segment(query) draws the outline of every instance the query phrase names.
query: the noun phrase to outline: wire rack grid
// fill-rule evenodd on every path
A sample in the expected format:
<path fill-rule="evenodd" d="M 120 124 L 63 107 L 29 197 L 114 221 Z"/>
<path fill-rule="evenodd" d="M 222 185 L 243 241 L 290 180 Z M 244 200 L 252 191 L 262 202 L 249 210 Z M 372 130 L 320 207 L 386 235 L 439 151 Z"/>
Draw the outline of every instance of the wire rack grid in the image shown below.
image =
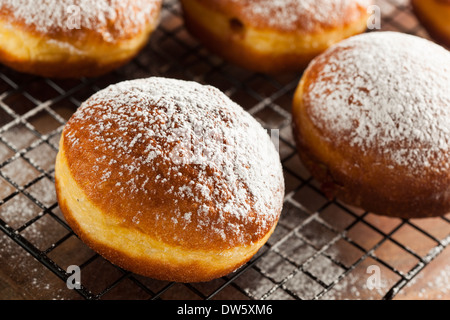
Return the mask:
<path fill-rule="evenodd" d="M 450 298 L 450 292 L 447 248 L 450 238 L 450 216 L 428 219 L 403 220 L 378 216 L 324 197 L 318 188 L 318 184 L 305 169 L 298 158 L 290 127 L 291 99 L 301 74 L 270 76 L 250 72 L 227 63 L 205 50 L 185 29 L 180 5 L 176 0 L 164 1 L 161 22 L 145 49 L 129 64 L 107 75 L 92 79 L 54 80 L 21 74 L 0 65 L 0 231 L 0 299 L 172 299 L 195 300 L 226 299 L 246 300 L 349 299 Z M 155 75 L 196 81 L 218 87 L 269 129 L 280 129 L 280 155 L 283 165 L 286 187 L 284 208 L 276 231 L 265 246 L 244 266 L 232 274 L 209 282 L 184 284 L 159 281 L 137 275 L 116 267 L 91 250 L 79 240 L 66 223 L 58 207 L 54 187 L 54 163 L 62 127 L 80 104 L 92 94 L 110 84 L 124 80 Z M 382 30 L 394 30 L 428 37 L 412 14 L 407 1 L 378 0 L 382 15 Z M 82 284 L 79 289 L 69 290 L 66 285 L 69 265 L 77 265 L 81 268 Z M 369 286 L 370 268 L 376 266 L 382 281 L 375 287 Z"/>

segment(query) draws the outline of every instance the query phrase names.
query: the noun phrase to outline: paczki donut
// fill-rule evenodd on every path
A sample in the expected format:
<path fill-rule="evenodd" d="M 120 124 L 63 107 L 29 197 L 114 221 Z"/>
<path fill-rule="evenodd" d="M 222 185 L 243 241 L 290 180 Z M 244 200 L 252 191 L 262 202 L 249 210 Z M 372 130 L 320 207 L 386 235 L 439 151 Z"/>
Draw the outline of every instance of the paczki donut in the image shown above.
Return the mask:
<path fill-rule="evenodd" d="M 284 180 L 279 156 L 267 131 L 251 116 L 218 89 L 193 82 L 154 77 L 118 83 L 100 91 L 84 102 L 64 127 L 55 169 L 56 189 L 60 207 L 68 223 L 82 240 L 114 264 L 139 274 L 157 279 L 181 282 L 205 281 L 228 274 L 247 262 L 268 239 L 276 226 L 282 207 L 284 195 Z"/>
<path fill-rule="evenodd" d="M 25 0 L 1 0 L 0 5 L 0 63 L 18 71 L 47 77 L 62 78 L 71 78 L 99 76 L 123 65 L 136 55 L 146 43 L 151 33 L 158 24 L 161 5 L 161 0 L 49 0 L 45 1 Z"/>
<path fill-rule="evenodd" d="M 224 58 L 242 67 L 255 71 L 268 73 L 293 72 L 304 69 L 311 59 L 333 44 L 347 37 L 363 32 L 367 27 L 367 21 L 369 17 L 368 8 L 371 4 L 371 0 L 192 0 L 181 0 L 187 29 L 209 49 Z"/>
<path fill-rule="evenodd" d="M 442 44 L 450 48 L 450 0 L 412 0 L 411 3 L 414 12 L 421 23 L 425 28 L 433 39 Z"/>
<path fill-rule="evenodd" d="M 321 182 L 323 190 L 330 198 L 336 197 L 346 203 L 360 207 L 370 212 L 390 216 L 409 218 L 440 216 L 450 211 L 450 52 L 435 43 L 419 37 L 393 32 L 374 32 L 352 37 L 337 44 L 312 61 L 302 77 L 295 94 L 293 105 L 293 127 L 300 157 L 313 176 Z"/>

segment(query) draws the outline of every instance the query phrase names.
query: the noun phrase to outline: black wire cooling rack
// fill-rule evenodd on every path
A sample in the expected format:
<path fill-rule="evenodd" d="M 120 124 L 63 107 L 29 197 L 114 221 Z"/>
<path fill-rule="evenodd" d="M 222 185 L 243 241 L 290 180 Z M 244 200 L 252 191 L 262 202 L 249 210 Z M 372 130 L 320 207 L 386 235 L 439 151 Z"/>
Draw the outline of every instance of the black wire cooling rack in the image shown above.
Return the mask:
<path fill-rule="evenodd" d="M 226 299 L 243 300 L 341 299 L 450 298 L 448 247 L 450 237 L 450 216 L 428 219 L 403 220 L 377 216 L 325 198 L 298 159 L 290 127 L 291 100 L 301 75 L 268 76 L 247 71 L 227 63 L 205 50 L 184 28 L 181 9 L 177 1 L 165 1 L 160 25 L 141 54 L 126 66 L 100 78 L 69 80 L 53 80 L 21 74 L 0 65 L 0 230 L 0 299 L 171 299 L 194 300 Z M 196 81 L 218 87 L 248 111 L 268 129 L 280 129 L 280 154 L 284 169 L 286 188 L 285 204 L 278 227 L 268 242 L 250 262 L 232 274 L 209 282 L 186 284 L 159 281 L 133 274 L 114 266 L 92 251 L 78 239 L 66 223 L 58 207 L 54 187 L 54 164 L 60 134 L 65 123 L 80 104 L 92 94 L 110 84 L 124 80 L 150 76 L 162 76 Z M 382 15 L 382 30 L 393 30 L 428 37 L 412 14 L 407 1 L 378 0 Z M 72 265 L 80 266 L 82 287 L 70 290 L 65 283 L 69 276 L 67 268 Z M 379 275 L 378 282 L 372 282 L 372 276 Z"/>

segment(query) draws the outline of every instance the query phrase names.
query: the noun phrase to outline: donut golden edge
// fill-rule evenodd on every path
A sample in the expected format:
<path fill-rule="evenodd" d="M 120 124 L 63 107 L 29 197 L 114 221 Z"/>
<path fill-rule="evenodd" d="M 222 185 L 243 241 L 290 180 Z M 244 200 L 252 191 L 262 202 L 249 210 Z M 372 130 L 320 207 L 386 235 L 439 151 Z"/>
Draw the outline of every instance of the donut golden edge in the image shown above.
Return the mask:
<path fill-rule="evenodd" d="M 217 88 L 196 82 L 157 77 L 124 81 L 111 85 L 88 98 L 69 119 L 62 132 L 55 168 L 56 191 L 63 215 L 76 234 L 93 249 L 112 263 L 132 272 L 156 279 L 179 282 L 201 282 L 227 275 L 248 261 L 269 238 L 278 222 L 284 199 L 284 187 L 281 161 L 273 141 L 259 122 Z"/>
<path fill-rule="evenodd" d="M 63 141 L 61 141 L 55 167 L 57 195 L 61 210 L 68 223 L 78 236 L 95 251 L 99 253 L 108 260 L 114 261 L 116 265 L 141 275 L 167 281 L 188 282 L 199 282 L 208 281 L 231 273 L 247 262 L 260 248 L 268 239 L 274 231 L 276 223 L 265 236 L 258 241 L 250 245 L 240 246 L 224 250 L 216 250 L 209 248 L 203 250 L 187 249 L 170 245 L 154 239 L 136 229 L 131 229 L 124 226 L 117 220 L 111 220 L 111 217 L 106 218 L 103 212 L 89 200 L 72 176 L 65 155 Z M 127 238 L 127 242 L 120 241 Z"/>
<path fill-rule="evenodd" d="M 328 139 L 314 123 L 308 113 L 308 109 L 312 106 L 305 104 L 303 97 L 308 84 L 315 81 L 318 71 L 323 65 L 313 61 L 303 75 L 294 94 L 292 106 L 292 131 L 297 147 L 297 152 L 302 162 L 309 172 L 320 184 L 321 190 L 330 199 L 337 199 L 345 204 L 361 208 L 368 212 L 380 215 L 407 219 L 433 217 L 441 216 L 450 210 L 450 195 L 447 187 L 450 183 L 450 175 L 436 174 L 430 170 L 424 169 L 422 178 L 418 179 L 410 175 L 407 168 L 391 163 L 381 162 L 374 149 L 364 153 L 358 148 L 346 143 L 336 144 Z"/>
<path fill-rule="evenodd" d="M 413 10 L 417 17 L 434 40 L 450 48 L 450 1 L 442 0 L 429 0 L 425 1 L 421 0 L 412 0 L 411 3 Z"/>
<path fill-rule="evenodd" d="M 209 8 L 202 1 L 194 0 L 182 0 L 183 12 L 187 29 L 211 51 L 223 57 L 227 60 L 239 66 L 253 71 L 274 74 L 286 72 L 294 72 L 303 70 L 313 58 L 325 50 L 331 45 L 341 40 L 364 31 L 367 27 L 367 20 L 369 16 L 367 12 L 362 13 L 359 19 L 352 21 L 347 21 L 341 26 L 334 28 L 310 33 L 263 28 L 254 27 L 240 20 L 234 16 L 215 10 L 213 3 Z"/>
<path fill-rule="evenodd" d="M 97 34 L 89 30 L 76 30 L 72 33 L 50 34 L 39 32 L 19 21 L 12 24 L 0 13 L 0 63 L 20 72 L 46 77 L 58 78 L 96 77 L 107 73 L 129 62 L 146 44 L 151 34 L 159 24 L 159 9 L 150 18 L 145 28 L 136 34 L 129 34 L 125 37 L 114 41 L 105 41 Z M 83 32 L 84 36 L 82 42 L 76 32 Z"/>

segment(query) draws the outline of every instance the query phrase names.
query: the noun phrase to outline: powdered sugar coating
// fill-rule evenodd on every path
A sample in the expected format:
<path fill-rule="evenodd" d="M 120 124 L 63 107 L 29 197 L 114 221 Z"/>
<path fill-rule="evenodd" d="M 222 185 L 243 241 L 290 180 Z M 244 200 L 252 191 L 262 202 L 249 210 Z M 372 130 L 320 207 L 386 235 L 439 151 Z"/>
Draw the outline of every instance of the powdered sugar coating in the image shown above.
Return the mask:
<path fill-rule="evenodd" d="M 425 168 L 437 171 L 449 169 L 450 133 L 450 52 L 439 46 L 419 37 L 393 32 L 374 32 L 353 37 L 338 44 L 313 61 L 309 68 L 316 73 L 314 81 L 305 88 L 304 103 L 309 107 L 308 112 L 315 124 L 328 139 L 337 143 L 345 142 L 366 152 L 370 149 L 382 157 L 386 157 L 398 165 L 410 168 L 411 172 L 418 173 Z"/>
<path fill-rule="evenodd" d="M 255 0 L 232 0 L 230 1 L 242 6 L 243 14 L 251 20 L 256 20 L 261 21 L 265 26 L 279 28 L 285 30 L 297 30 L 299 25 L 305 31 L 315 30 L 319 27 L 341 26 L 348 20 L 352 21 L 360 15 L 360 7 L 365 12 L 372 1 L 368 0 Z"/>
<path fill-rule="evenodd" d="M 12 13 L 10 17 L 20 21 L 42 33 L 50 33 L 67 32 L 71 30 L 71 23 L 80 21 L 79 27 L 83 29 L 87 29 L 104 35 L 105 39 L 109 40 L 129 34 L 134 34 L 144 29 L 149 19 L 154 18 L 161 4 L 161 0 L 47 0 L 43 1 L 31 0 L 0 0 L 0 11 L 8 11 Z"/>
<path fill-rule="evenodd" d="M 284 196 L 283 177 L 279 156 L 268 134 L 257 121 L 217 89 L 192 82 L 161 78 L 150 78 L 123 82 L 109 87 L 95 94 L 83 104 L 68 123 L 64 132 L 64 138 L 71 153 L 94 157 L 89 167 L 93 176 L 100 177 L 87 188 L 113 193 L 117 199 L 128 199 L 138 210 L 122 217 L 138 226 L 151 220 L 155 230 L 159 226 L 178 241 L 184 242 L 195 241 L 195 235 L 182 230 L 195 230 L 201 233 L 203 245 L 209 241 L 221 241 L 228 244 L 246 243 L 265 234 L 278 219 Z M 158 208 L 151 199 L 164 198 L 167 204 Z M 85 150 L 87 145 L 95 146 L 94 150 Z M 172 227 L 178 231 L 172 233 Z M 105 183 L 109 190 L 104 190 Z"/>

